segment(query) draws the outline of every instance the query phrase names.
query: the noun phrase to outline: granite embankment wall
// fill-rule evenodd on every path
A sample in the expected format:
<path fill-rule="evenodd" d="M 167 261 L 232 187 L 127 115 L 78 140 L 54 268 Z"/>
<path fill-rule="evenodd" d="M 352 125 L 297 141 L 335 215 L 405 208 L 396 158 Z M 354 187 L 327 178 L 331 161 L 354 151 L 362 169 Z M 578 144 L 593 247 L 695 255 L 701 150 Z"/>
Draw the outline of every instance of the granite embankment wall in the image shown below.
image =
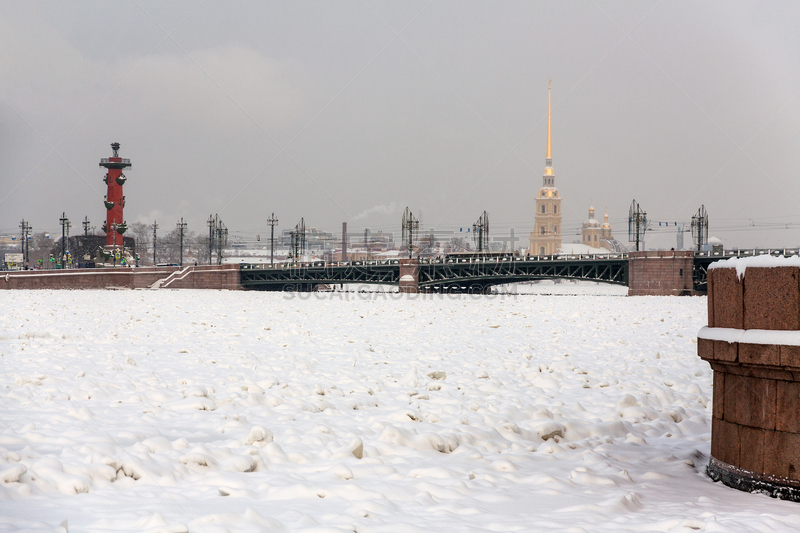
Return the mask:
<path fill-rule="evenodd" d="M 112 268 L 83 269 L 4 272 L 0 273 L 0 289 L 104 289 L 115 288 L 136 289 L 153 287 L 159 281 L 160 288 L 181 289 L 189 288 L 196 289 L 225 289 L 236 290 L 241 289 L 238 264 L 213 266 L 165 267 Z"/>
<path fill-rule="evenodd" d="M 708 327 L 702 329 L 698 337 L 698 355 L 710 363 L 713 370 L 713 408 L 711 454 L 709 473 L 714 479 L 743 490 L 760 490 L 779 497 L 800 501 L 800 266 L 746 267 L 741 277 L 735 268 L 714 268 L 708 270 Z M 787 265 L 787 259 L 774 264 Z"/>

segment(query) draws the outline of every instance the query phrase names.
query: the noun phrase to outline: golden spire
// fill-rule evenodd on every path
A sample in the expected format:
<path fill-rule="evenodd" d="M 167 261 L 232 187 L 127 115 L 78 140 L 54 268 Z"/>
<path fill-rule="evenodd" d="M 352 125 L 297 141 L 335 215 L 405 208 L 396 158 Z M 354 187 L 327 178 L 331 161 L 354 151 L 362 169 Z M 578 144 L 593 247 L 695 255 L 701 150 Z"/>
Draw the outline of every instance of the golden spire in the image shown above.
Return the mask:
<path fill-rule="evenodd" d="M 547 135 L 547 146 L 546 157 L 548 160 L 551 159 L 551 116 L 550 89 L 550 85 L 552 80 L 549 80 L 548 87 L 548 112 Z"/>

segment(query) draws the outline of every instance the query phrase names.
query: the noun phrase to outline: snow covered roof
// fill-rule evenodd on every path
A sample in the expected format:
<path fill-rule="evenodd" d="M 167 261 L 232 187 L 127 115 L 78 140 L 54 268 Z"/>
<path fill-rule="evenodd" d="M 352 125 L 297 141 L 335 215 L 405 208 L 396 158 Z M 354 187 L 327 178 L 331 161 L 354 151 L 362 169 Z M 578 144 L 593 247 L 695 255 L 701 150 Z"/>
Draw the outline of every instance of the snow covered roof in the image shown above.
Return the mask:
<path fill-rule="evenodd" d="M 572 255 L 587 254 L 606 254 L 611 253 L 606 248 L 596 248 L 584 244 L 572 243 L 563 243 L 559 253 Z"/>

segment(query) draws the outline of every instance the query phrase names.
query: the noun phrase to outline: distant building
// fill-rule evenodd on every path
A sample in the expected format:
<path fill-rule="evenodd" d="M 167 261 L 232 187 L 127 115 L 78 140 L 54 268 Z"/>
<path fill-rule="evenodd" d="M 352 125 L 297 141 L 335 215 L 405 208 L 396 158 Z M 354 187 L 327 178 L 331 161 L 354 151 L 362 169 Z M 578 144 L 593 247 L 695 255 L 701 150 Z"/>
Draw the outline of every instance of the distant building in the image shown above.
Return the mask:
<path fill-rule="evenodd" d="M 607 211 L 604 216 L 604 223 L 601 225 L 595 218 L 595 208 L 590 204 L 587 220 L 583 222 L 581 232 L 582 237 L 581 244 L 597 250 L 595 252 L 589 251 L 589 253 L 604 253 L 607 251 L 625 251 L 624 246 L 613 238 L 612 231 L 608 218 Z"/>
<path fill-rule="evenodd" d="M 536 200 L 535 226 L 530 235 L 529 255 L 553 255 L 560 251 L 562 242 L 561 235 L 561 198 L 557 189 L 554 184 L 554 172 L 552 167 L 551 144 L 551 121 L 550 88 L 548 86 L 548 112 L 547 135 L 546 164 L 543 176 L 543 184 L 537 193 Z"/>
<path fill-rule="evenodd" d="M 595 210 L 592 204 L 590 206 L 588 219 L 583 222 L 581 231 L 583 244 L 597 248 L 599 245 L 599 241 L 602 240 L 601 234 L 604 228 L 601 228 L 601 224 L 595 219 Z M 610 234 L 610 225 L 607 230 Z"/>
<path fill-rule="evenodd" d="M 307 251 L 316 250 L 323 250 L 327 247 L 331 247 L 342 242 L 333 236 L 333 234 L 314 227 L 305 227 L 305 247 Z M 292 247 L 292 238 L 294 228 L 283 230 L 280 236 L 276 238 L 276 245 L 288 248 Z"/>
<path fill-rule="evenodd" d="M 382 231 L 372 232 L 367 229 L 368 233 L 365 240 L 362 236 L 362 244 L 371 252 L 388 250 L 394 248 L 394 236 L 390 233 L 385 233 Z"/>

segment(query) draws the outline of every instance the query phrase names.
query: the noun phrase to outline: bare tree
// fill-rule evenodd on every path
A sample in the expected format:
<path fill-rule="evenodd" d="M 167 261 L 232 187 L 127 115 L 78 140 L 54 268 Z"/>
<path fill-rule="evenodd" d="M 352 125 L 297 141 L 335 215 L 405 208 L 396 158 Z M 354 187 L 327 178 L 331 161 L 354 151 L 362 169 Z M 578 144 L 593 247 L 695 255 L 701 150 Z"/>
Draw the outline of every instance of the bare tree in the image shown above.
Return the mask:
<path fill-rule="evenodd" d="M 149 253 L 149 248 L 151 232 L 151 228 L 149 225 L 139 222 L 133 222 L 129 228 L 130 235 L 136 240 L 136 252 L 140 259 L 140 265 L 144 264 L 152 261 L 152 254 Z"/>
<path fill-rule="evenodd" d="M 194 232 L 191 232 L 190 248 L 192 253 L 192 260 L 197 262 L 199 264 L 208 264 L 209 258 L 208 239 L 208 235 L 195 235 Z"/>
<path fill-rule="evenodd" d="M 29 243 L 29 257 L 31 266 L 35 265 L 41 259 L 43 263 L 49 260 L 49 257 L 51 253 L 59 254 L 56 249 L 56 245 L 60 246 L 60 238 L 56 243 L 44 232 L 32 233 Z"/>
<path fill-rule="evenodd" d="M 30 244 L 30 251 L 41 251 L 49 253 L 51 248 L 53 248 L 54 244 L 51 238 L 44 232 L 40 232 L 32 234 Z"/>
<path fill-rule="evenodd" d="M 180 264 L 180 233 L 177 228 L 163 236 L 159 236 L 157 242 L 157 262 L 162 263 L 173 263 Z M 194 231 L 184 231 L 183 246 L 183 265 L 192 264 L 196 262 L 201 265 L 203 256 L 207 262 L 207 240 L 198 236 Z"/>
<path fill-rule="evenodd" d="M 174 229 L 168 233 L 158 237 L 156 254 L 158 263 L 178 263 L 179 249 L 179 241 L 180 239 L 178 230 Z"/>

